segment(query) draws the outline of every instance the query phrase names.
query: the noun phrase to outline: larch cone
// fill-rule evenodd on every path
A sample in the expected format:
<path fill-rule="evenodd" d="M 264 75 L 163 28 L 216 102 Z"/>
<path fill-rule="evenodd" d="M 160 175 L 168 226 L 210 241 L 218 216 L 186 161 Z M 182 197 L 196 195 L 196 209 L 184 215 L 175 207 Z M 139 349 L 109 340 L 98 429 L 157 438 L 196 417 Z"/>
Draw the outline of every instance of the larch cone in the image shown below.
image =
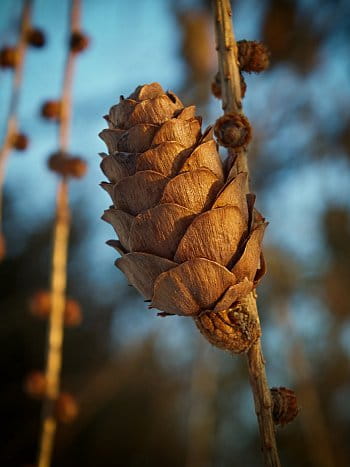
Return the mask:
<path fill-rule="evenodd" d="M 100 136 L 107 145 L 108 154 L 102 154 L 101 169 L 109 181 L 101 185 L 110 194 L 113 204 L 101 217 L 112 225 L 119 239 L 106 242 L 117 249 L 121 256 L 116 261 L 116 266 L 123 271 L 129 281 L 150 303 L 149 307 L 161 310 L 163 315 L 192 316 L 200 330 L 214 345 L 238 352 L 247 350 L 259 335 L 255 332 L 247 333 L 249 341 L 243 345 L 227 344 L 235 330 L 243 336 L 240 322 L 235 311 L 241 299 L 253 291 L 265 271 L 261 247 L 262 240 L 267 223 L 254 206 L 255 196 L 247 192 L 247 173 L 240 173 L 233 178 L 225 175 L 211 127 L 201 132 L 201 117 L 195 116 L 195 106 L 185 107 L 174 93 L 164 91 L 158 82 L 138 87 L 128 98 L 120 97 L 120 102 L 112 107 L 105 118 L 109 127 L 101 132 Z M 253 325 L 248 319 L 250 332 Z M 220 333 L 225 336 L 220 341 Z M 242 342 L 241 337 L 234 342 Z"/>

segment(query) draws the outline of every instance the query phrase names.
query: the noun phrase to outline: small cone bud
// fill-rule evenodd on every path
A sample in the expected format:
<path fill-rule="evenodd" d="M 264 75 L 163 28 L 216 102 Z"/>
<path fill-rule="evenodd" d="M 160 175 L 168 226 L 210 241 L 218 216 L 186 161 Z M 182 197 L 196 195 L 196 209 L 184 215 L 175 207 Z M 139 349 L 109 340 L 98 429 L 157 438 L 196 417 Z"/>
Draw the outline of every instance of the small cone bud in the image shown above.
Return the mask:
<path fill-rule="evenodd" d="M 46 318 L 49 316 L 51 309 L 51 296 L 49 291 L 43 290 L 39 290 L 30 298 L 29 305 L 29 309 L 31 314 L 36 317 L 41 318 Z"/>
<path fill-rule="evenodd" d="M 280 387 L 276 388 L 271 388 L 271 395 L 273 403 L 273 420 L 276 425 L 284 425 L 292 422 L 297 415 L 299 410 L 297 403 L 296 395 L 294 391 L 285 387 Z"/>
<path fill-rule="evenodd" d="M 59 120 L 61 116 L 61 110 L 62 108 L 61 101 L 57 100 L 51 100 L 44 102 L 44 103 L 41 108 L 41 114 L 43 118 L 51 120 Z"/>
<path fill-rule="evenodd" d="M 81 158 L 77 157 L 72 157 L 68 159 L 67 164 L 67 175 L 76 178 L 81 178 L 86 174 L 87 170 L 87 162 Z"/>
<path fill-rule="evenodd" d="M 89 37 L 82 32 L 80 31 L 76 31 L 72 33 L 70 40 L 70 50 L 75 53 L 79 53 L 84 51 L 89 45 L 90 41 Z"/>
<path fill-rule="evenodd" d="M 219 144 L 225 147 L 233 148 L 237 150 L 241 148 L 246 147 L 249 143 L 251 139 L 251 128 L 250 124 L 248 120 L 244 115 L 237 113 L 229 113 L 231 114 L 226 114 L 219 118 L 216 122 L 214 130 L 216 136 Z"/>
<path fill-rule="evenodd" d="M 27 41 L 29 45 L 36 48 L 40 48 L 44 46 L 46 42 L 46 39 L 45 34 L 41 29 L 37 28 L 33 28 L 28 31 L 27 36 Z"/>
<path fill-rule="evenodd" d="M 79 303 L 75 300 L 71 299 L 67 299 L 66 304 L 64 315 L 64 324 L 69 327 L 74 327 L 80 325 L 82 321 L 82 314 L 81 309 Z"/>
<path fill-rule="evenodd" d="M 269 52 L 266 46 L 262 42 L 242 40 L 237 42 L 238 50 L 238 56 L 239 66 L 241 71 L 250 72 L 254 72 L 258 73 L 263 71 L 267 69 L 269 65 Z"/>
<path fill-rule="evenodd" d="M 40 371 L 33 371 L 28 374 L 24 382 L 24 392 L 31 397 L 40 399 L 45 397 L 46 389 L 46 381 L 45 374 Z"/>
<path fill-rule="evenodd" d="M 23 151 L 26 150 L 29 144 L 29 139 L 25 134 L 21 133 L 17 133 L 13 135 L 11 139 L 12 145 L 13 148 L 19 151 Z"/>
<path fill-rule="evenodd" d="M 14 68 L 17 66 L 18 60 L 18 52 L 16 48 L 14 47 L 3 47 L 0 51 L 0 67 L 3 68 Z"/>
<path fill-rule="evenodd" d="M 70 394 L 66 392 L 62 392 L 58 397 L 55 403 L 55 414 L 58 421 L 64 423 L 70 423 L 75 420 L 79 412 L 79 408 L 76 399 Z"/>
<path fill-rule="evenodd" d="M 213 311 L 205 312 L 201 315 L 195 318 L 195 322 L 202 335 L 213 345 L 219 348 L 236 353 L 240 353 L 248 351 L 251 346 L 260 336 L 260 328 L 256 320 L 250 318 L 248 314 L 244 313 L 239 306 L 234 308 L 217 312 Z"/>
<path fill-rule="evenodd" d="M 48 160 L 48 165 L 49 169 L 63 176 L 69 176 L 75 178 L 79 178 L 83 177 L 86 173 L 87 169 L 87 163 L 82 159 L 78 157 L 71 157 L 61 152 L 56 152 L 51 155 Z"/>

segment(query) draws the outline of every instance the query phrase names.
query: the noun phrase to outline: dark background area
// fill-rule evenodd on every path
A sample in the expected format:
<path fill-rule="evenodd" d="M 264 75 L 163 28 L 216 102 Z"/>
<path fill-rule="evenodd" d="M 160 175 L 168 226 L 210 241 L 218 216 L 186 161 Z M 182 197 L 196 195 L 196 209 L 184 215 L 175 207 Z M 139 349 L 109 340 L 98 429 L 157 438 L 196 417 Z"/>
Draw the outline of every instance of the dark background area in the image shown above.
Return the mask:
<path fill-rule="evenodd" d="M 149 466 L 224 467 L 261 465 L 257 425 L 248 380 L 245 358 L 218 351 L 205 342 L 190 321 L 180 317 L 158 318 L 154 310 L 150 311 L 114 265 L 115 253 L 103 243 L 113 236 L 109 226 L 98 219 L 108 205 L 107 196 L 97 185 L 102 180 L 97 153 L 105 149 L 97 136 L 104 126 L 102 117 L 122 94 L 127 95 L 139 84 L 158 80 L 164 88 L 174 90 L 186 104 L 196 104 L 206 123 L 214 122 L 221 113 L 219 102 L 210 95 L 210 84 L 217 69 L 209 1 L 129 1 L 82 1 L 82 25 L 91 39 L 91 47 L 78 60 L 74 79 L 72 152 L 83 155 L 89 162 L 89 176 L 71 183 L 72 219 L 67 294 L 80 302 L 84 320 L 79 327 L 65 329 L 62 388 L 74 394 L 80 405 L 79 417 L 71 424 L 58 427 L 53 466 Z M 250 153 L 252 182 L 260 209 L 270 222 L 265 240 L 268 273 L 258 290 L 260 314 L 263 328 L 263 343 L 270 386 L 289 386 L 297 392 L 301 412 L 292 424 L 278 430 L 278 440 L 283 466 L 347 466 L 350 462 L 350 365 L 350 97 L 349 76 L 350 4 L 346 1 L 244 0 L 233 2 L 233 17 L 237 39 L 264 40 L 271 52 L 271 68 L 262 75 L 247 75 L 248 90 L 243 105 L 255 131 Z M 38 1 L 34 3 L 34 22 L 47 32 L 48 43 L 42 51 L 28 51 L 19 114 L 21 125 L 32 140 L 28 152 L 12 154 L 6 171 L 4 224 L 8 250 L 0 266 L 0 292 L 1 390 L 0 405 L 1 435 L 0 464 L 6 467 L 30 465 L 35 461 L 39 436 L 41 402 L 28 397 L 23 390 L 23 381 L 30 370 L 44 368 L 47 321 L 35 319 L 29 312 L 29 300 L 38 289 L 48 289 L 56 176 L 47 170 L 46 159 L 57 143 L 55 125 L 40 120 L 39 110 L 43 100 L 59 96 L 68 34 L 68 2 Z M 0 45 L 15 43 L 21 2 L 1 1 Z M 1 125 L 4 129 L 10 89 L 11 71 L 0 70 Z"/>

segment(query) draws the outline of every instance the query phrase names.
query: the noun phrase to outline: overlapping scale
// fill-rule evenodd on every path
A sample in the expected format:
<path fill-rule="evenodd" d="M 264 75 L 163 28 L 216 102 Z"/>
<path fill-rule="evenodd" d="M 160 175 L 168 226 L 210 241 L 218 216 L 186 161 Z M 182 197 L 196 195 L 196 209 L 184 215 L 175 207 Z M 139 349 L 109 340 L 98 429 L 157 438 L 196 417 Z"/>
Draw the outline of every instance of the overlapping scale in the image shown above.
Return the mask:
<path fill-rule="evenodd" d="M 151 300 L 153 293 L 154 283 L 158 276 L 162 273 L 177 266 L 178 264 L 165 258 L 145 253 L 129 253 L 116 260 L 116 266 L 124 272 L 130 284 L 134 286 L 145 298 L 147 300 Z"/>
<path fill-rule="evenodd" d="M 154 207 L 159 203 L 162 197 L 164 189 L 169 181 L 168 178 L 156 172 L 150 170 L 138 172 L 131 176 L 123 178 L 116 184 L 114 186 L 112 198 L 116 209 L 120 209 L 130 214 L 135 215 Z"/>
<path fill-rule="evenodd" d="M 188 172 L 183 172 L 170 180 L 165 187 L 160 202 L 163 203 L 174 203 L 185 207 L 197 213 L 209 208 L 213 202 L 218 191 L 220 190 L 222 183 L 214 173 L 205 168 L 201 168 Z"/>
<path fill-rule="evenodd" d="M 140 214 L 134 220 L 130 229 L 129 243 L 131 251 L 145 252 L 164 257 L 173 261 L 176 249 L 181 239 L 194 218 L 196 214 L 184 207 L 174 204 L 161 204 Z"/>
<path fill-rule="evenodd" d="M 226 206 L 205 212 L 197 216 L 193 221 L 182 238 L 175 254 L 175 261 L 180 262 L 186 261 L 197 257 L 206 258 L 226 266 L 233 258 L 242 239 L 242 235 L 246 232 L 247 226 L 240 210 L 234 206 Z"/>
<path fill-rule="evenodd" d="M 195 258 L 159 275 L 155 282 L 153 296 L 151 306 L 170 313 L 186 316 L 192 316 L 197 314 L 202 310 L 211 309 L 223 293 L 228 287 L 236 282 L 235 276 L 224 267 L 219 264 L 209 260 L 201 258 Z M 210 287 L 207 279 L 210 278 Z"/>

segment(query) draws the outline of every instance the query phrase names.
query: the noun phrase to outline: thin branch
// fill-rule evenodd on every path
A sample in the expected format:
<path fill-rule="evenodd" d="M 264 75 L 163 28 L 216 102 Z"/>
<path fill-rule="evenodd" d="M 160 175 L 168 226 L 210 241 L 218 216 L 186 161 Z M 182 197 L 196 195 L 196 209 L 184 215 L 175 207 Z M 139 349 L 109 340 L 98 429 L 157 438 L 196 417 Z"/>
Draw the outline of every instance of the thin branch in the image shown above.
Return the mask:
<path fill-rule="evenodd" d="M 215 0 L 215 24 L 222 97 L 224 114 L 242 111 L 240 80 L 237 56 L 237 47 L 233 32 L 231 7 L 229 0 Z M 279 467 L 280 463 L 277 449 L 274 424 L 272 416 L 272 403 L 270 391 L 267 381 L 265 369 L 265 362 L 262 352 L 260 338 L 250 349 L 247 354 L 250 382 L 254 398 L 255 408 L 258 420 L 263 455 L 265 465 L 269 467 Z M 249 174 L 246 150 L 239 153 L 231 152 L 231 164 L 234 164 L 237 173 L 244 171 Z M 242 301 L 242 305 L 250 316 L 254 317 L 259 322 L 258 312 L 256 302 L 256 295 L 252 292 Z"/>
<path fill-rule="evenodd" d="M 38 467 L 48 467 L 51 463 L 54 439 L 56 430 L 55 403 L 60 391 L 60 377 L 62 362 L 62 348 L 64 332 L 63 321 L 66 298 L 67 269 L 68 243 L 69 239 L 70 217 L 68 183 L 66 178 L 62 178 L 58 185 L 56 203 L 56 215 L 54 229 L 51 274 L 51 310 L 49 322 L 47 350 L 46 374 L 47 390 L 46 398 L 43 405 L 42 422 L 42 429 L 38 459 Z M 59 146 L 63 155 L 67 151 L 69 143 L 69 132 L 71 116 L 71 92 L 75 58 L 76 54 L 69 50 L 66 63 L 62 91 L 62 110 L 59 127 Z M 80 0 L 72 0 L 71 10 L 70 33 L 79 28 Z"/>
<path fill-rule="evenodd" d="M 12 86 L 12 91 L 9 106 L 7 122 L 3 143 L 0 149 L 0 235 L 2 231 L 3 205 L 3 194 L 5 174 L 7 161 L 10 155 L 12 147 L 12 140 L 13 136 L 17 131 L 17 114 L 21 88 L 22 82 L 25 57 L 27 46 L 27 33 L 31 25 L 31 20 L 32 0 L 24 0 L 23 5 L 20 26 L 20 32 L 18 42 L 16 46 L 16 50 L 17 60 L 13 75 Z"/>

